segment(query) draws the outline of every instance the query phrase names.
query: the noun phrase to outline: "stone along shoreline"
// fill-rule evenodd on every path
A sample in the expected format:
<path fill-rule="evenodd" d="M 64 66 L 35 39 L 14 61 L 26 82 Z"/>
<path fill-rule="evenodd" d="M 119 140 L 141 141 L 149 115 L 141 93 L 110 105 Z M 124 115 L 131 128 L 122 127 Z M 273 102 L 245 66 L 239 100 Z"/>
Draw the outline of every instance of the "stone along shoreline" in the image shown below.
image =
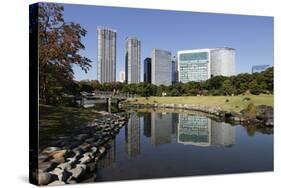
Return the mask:
<path fill-rule="evenodd" d="M 124 102 L 119 105 L 123 108 L 149 108 L 162 109 L 160 108 L 167 109 L 172 109 L 189 110 L 201 112 L 209 114 L 217 117 L 223 119 L 232 123 L 251 124 L 262 126 L 267 126 L 271 127 L 274 125 L 273 116 L 273 107 L 265 105 L 259 105 L 255 107 L 254 114 L 253 114 L 246 109 L 242 110 L 239 112 L 225 111 L 217 105 L 212 106 L 208 105 L 190 104 L 163 104 L 159 103 L 149 104 L 134 104 L 126 102 Z"/>
<path fill-rule="evenodd" d="M 89 179 L 93 182 L 95 180 L 97 163 L 103 156 L 110 147 L 110 141 L 115 138 L 115 135 L 119 133 L 119 131 L 126 123 L 128 117 L 126 113 L 118 113 L 116 114 L 108 114 L 96 119 L 91 123 L 84 127 L 74 129 L 72 134 L 69 136 L 59 138 L 49 146 L 39 151 L 38 158 L 38 171 L 34 173 L 35 178 L 38 178 L 38 185 L 57 185 L 77 183 Z"/>

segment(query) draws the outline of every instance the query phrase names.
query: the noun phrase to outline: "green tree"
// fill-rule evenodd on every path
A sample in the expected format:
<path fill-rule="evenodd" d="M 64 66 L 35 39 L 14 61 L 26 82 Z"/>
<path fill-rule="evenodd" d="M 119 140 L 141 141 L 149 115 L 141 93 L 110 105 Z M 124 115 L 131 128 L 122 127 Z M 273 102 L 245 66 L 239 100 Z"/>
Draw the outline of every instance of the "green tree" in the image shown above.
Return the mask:
<path fill-rule="evenodd" d="M 224 93 L 224 94 L 229 95 L 233 94 L 235 91 L 235 89 L 230 80 L 229 81 L 228 79 L 224 81 L 222 85 L 222 89 Z"/>

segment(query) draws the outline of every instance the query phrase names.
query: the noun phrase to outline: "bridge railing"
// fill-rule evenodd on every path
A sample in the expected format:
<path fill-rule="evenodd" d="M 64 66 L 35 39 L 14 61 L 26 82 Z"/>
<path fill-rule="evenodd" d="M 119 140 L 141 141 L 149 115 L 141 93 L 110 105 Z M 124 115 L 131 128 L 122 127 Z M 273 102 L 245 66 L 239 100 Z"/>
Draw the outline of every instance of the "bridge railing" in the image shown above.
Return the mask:
<path fill-rule="evenodd" d="M 121 98 L 135 98 L 136 96 L 135 94 L 127 93 L 121 93 L 117 91 L 113 92 L 109 91 L 94 91 L 93 93 L 83 92 L 81 92 L 81 95 L 84 97 L 104 97 Z"/>

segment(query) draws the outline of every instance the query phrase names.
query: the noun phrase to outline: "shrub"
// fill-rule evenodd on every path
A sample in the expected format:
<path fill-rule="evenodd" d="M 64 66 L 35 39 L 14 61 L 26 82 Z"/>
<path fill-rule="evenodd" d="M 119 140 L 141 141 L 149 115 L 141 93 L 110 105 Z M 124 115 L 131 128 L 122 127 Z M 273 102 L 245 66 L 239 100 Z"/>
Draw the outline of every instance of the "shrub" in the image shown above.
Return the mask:
<path fill-rule="evenodd" d="M 255 105 L 252 103 L 251 103 L 245 108 L 247 109 L 242 110 L 241 113 L 245 116 L 249 118 L 255 118 L 257 114 L 257 110 Z"/>
<path fill-rule="evenodd" d="M 251 98 L 249 97 L 245 97 L 244 99 L 243 97 L 243 102 L 246 102 L 251 100 Z"/>

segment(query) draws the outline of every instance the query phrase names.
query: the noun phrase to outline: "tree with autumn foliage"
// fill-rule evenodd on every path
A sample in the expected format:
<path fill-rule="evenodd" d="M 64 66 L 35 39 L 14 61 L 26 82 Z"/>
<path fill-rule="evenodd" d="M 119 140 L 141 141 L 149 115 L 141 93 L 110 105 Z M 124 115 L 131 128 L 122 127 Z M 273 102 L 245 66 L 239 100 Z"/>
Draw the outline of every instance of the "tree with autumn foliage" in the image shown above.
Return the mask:
<path fill-rule="evenodd" d="M 39 71 L 40 93 L 40 98 L 45 103 L 50 104 L 57 103 L 61 97 L 66 85 L 72 84 L 74 75 L 73 65 L 77 65 L 87 73 L 91 66 L 91 60 L 86 57 L 80 55 L 78 51 L 85 49 L 85 47 L 80 40 L 86 35 L 87 31 L 78 24 L 73 22 L 65 22 L 63 18 L 64 7 L 60 4 L 46 3 L 39 3 L 38 8 L 38 38 L 39 60 Z"/>

